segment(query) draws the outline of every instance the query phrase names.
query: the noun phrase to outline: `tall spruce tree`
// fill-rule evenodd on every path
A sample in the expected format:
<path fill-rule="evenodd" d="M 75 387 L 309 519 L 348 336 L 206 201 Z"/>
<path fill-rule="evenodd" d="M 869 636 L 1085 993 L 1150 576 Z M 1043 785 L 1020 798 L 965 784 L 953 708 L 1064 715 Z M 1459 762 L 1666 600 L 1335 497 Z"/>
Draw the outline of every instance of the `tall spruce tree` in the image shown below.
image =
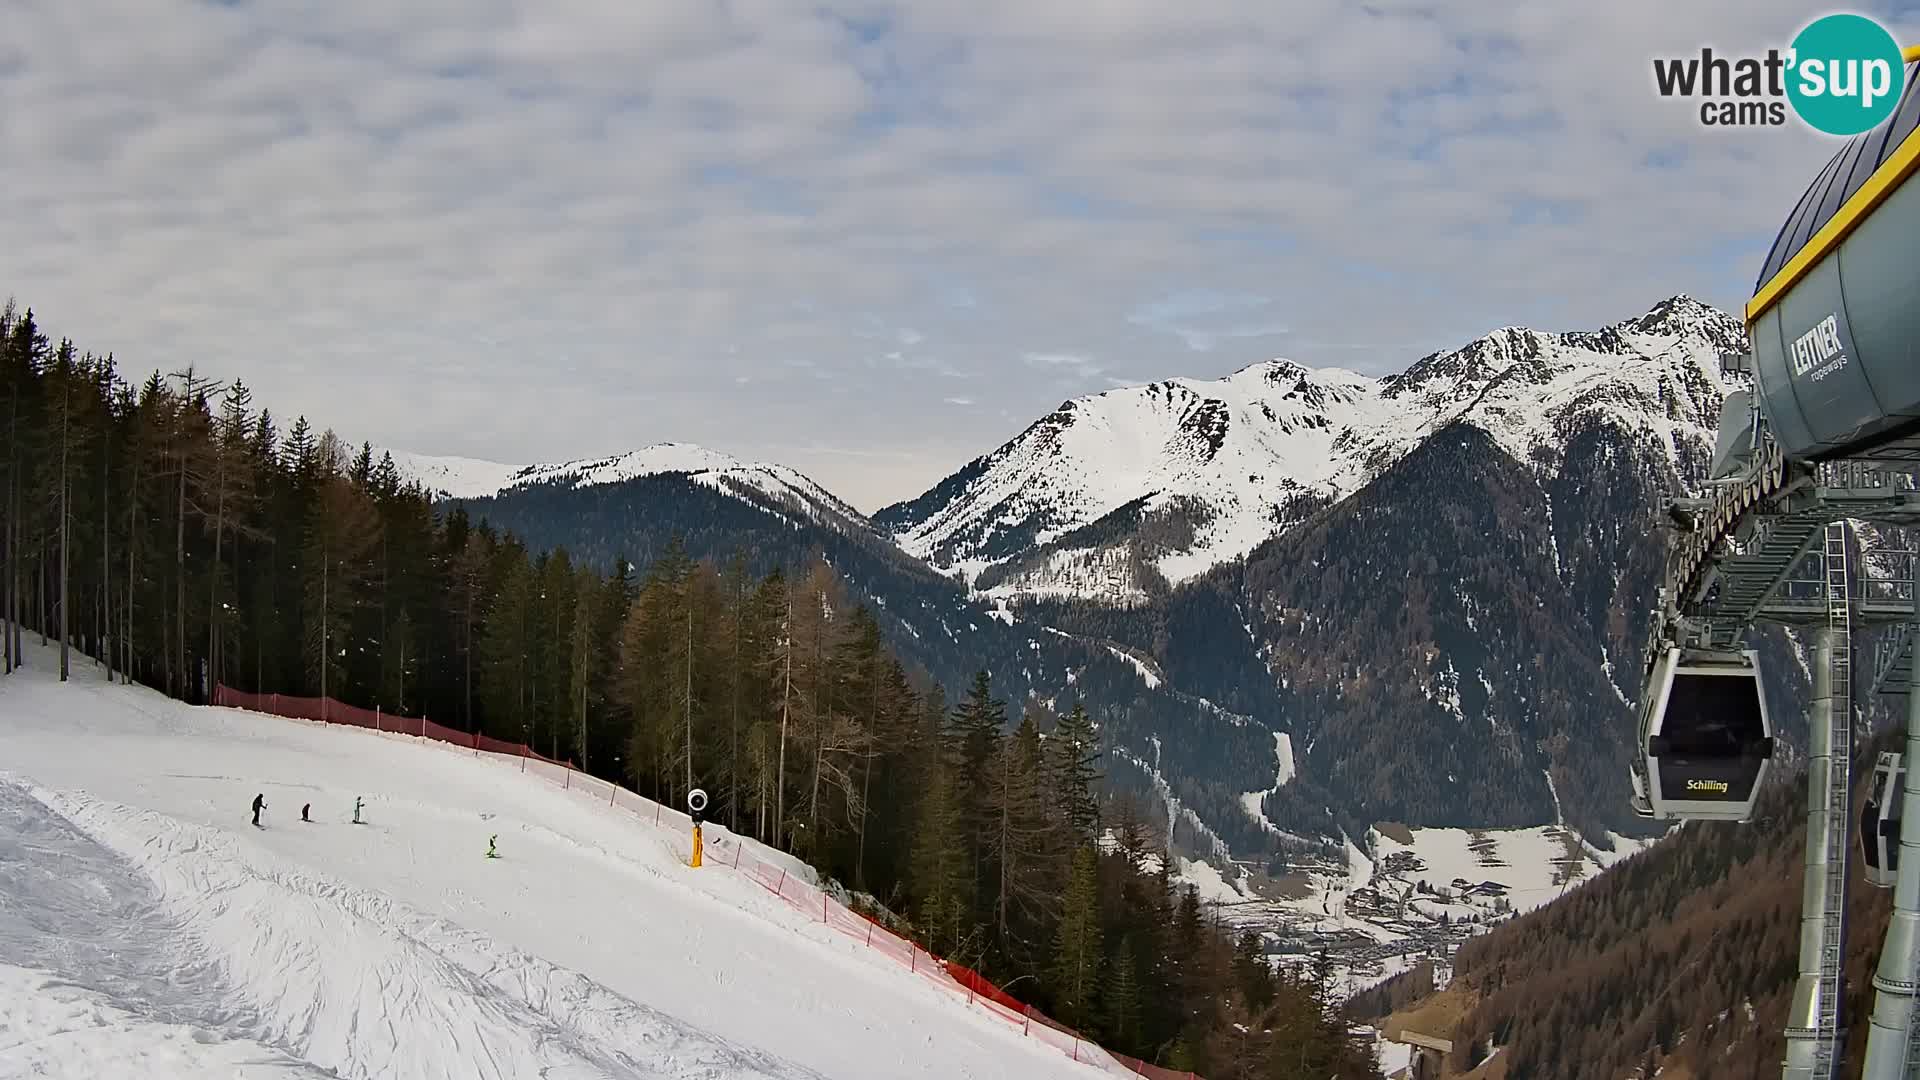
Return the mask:
<path fill-rule="evenodd" d="M 1097 989 L 1103 977 L 1102 931 L 1095 854 L 1091 847 L 1082 847 L 1075 852 L 1062 905 L 1062 911 L 1056 935 L 1052 971 L 1052 988 L 1059 1018 L 1075 1027 L 1088 1026 L 1097 1019 Z"/>

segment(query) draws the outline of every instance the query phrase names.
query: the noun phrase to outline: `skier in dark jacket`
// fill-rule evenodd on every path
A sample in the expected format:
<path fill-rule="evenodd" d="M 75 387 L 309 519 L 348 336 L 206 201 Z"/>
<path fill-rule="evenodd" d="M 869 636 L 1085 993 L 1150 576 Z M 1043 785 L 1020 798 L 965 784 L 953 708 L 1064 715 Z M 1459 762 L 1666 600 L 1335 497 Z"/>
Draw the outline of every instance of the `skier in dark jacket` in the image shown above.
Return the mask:
<path fill-rule="evenodd" d="M 303 804 L 301 812 L 301 820 L 304 822 L 310 822 L 310 803 Z"/>
<path fill-rule="evenodd" d="M 265 805 L 263 794 L 257 794 L 252 804 L 252 824 L 257 827 L 260 826 L 260 814 Z"/>

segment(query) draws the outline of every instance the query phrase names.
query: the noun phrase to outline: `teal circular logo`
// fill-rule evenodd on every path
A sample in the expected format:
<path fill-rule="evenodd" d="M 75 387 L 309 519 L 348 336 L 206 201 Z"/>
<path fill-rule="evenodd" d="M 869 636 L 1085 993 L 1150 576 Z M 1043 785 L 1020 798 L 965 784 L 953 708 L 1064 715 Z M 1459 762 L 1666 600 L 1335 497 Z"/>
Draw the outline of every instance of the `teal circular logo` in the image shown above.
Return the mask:
<path fill-rule="evenodd" d="M 1888 31 L 1871 19 L 1856 14 L 1832 14 L 1811 22 L 1792 40 L 1786 95 L 1803 122 L 1826 134 L 1848 137 L 1871 129 L 1888 119 L 1897 106 L 1904 86 L 1905 70 L 1900 46 Z"/>

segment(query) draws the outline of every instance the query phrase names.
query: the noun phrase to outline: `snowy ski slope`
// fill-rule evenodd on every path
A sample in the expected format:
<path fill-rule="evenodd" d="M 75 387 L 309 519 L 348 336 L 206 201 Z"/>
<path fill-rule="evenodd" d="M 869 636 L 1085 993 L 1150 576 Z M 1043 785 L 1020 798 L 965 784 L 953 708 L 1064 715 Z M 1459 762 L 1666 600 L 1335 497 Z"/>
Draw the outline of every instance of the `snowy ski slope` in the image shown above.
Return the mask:
<path fill-rule="evenodd" d="M 494 759 L 415 739 L 228 710 L 188 708 L 144 689 L 108 686 L 84 658 L 68 686 L 52 680 L 53 653 L 39 650 L 27 670 L 0 681 L 0 1076 L 507 1078 L 739 1078 L 1088 1077 L 1098 1073 L 791 907 L 741 874 L 686 867 L 683 838 Z M 265 829 L 250 827 L 247 806 L 257 790 L 266 796 Z M 365 825 L 351 824 L 354 796 L 366 797 Z M 495 833 L 503 859 L 482 857 Z M 301 803 L 312 802 L 314 823 L 299 822 Z"/>

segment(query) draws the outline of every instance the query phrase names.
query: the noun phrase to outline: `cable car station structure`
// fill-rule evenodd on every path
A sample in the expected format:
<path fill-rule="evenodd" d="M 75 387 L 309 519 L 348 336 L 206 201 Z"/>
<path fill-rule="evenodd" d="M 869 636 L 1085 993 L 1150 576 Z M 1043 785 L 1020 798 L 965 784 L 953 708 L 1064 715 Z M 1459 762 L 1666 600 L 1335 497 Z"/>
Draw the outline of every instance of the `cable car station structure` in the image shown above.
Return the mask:
<path fill-rule="evenodd" d="M 1632 777 L 1635 812 L 1660 819 L 1745 820 L 1774 758 L 1773 723 L 1746 637 L 1757 623 L 1790 626 L 1813 640 L 1812 693 L 1808 718 L 1805 880 L 1797 979 L 1786 1031 L 1785 1080 L 1823 1080 L 1840 1074 L 1845 1045 L 1844 968 L 1855 690 L 1908 695 L 1905 754 L 1882 754 L 1859 821 L 1869 885 L 1894 887 L 1894 908 L 1878 963 L 1863 1075 L 1868 1080 L 1920 1077 L 1920 1021 L 1914 1012 L 1920 979 L 1920 826 L 1902 834 L 1899 822 L 1920 819 L 1920 697 L 1914 655 L 1920 636 L 1919 554 L 1909 553 L 1903 577 L 1874 579 L 1849 567 L 1848 520 L 1920 529 L 1920 227 L 1920 183 L 1907 183 L 1920 166 L 1920 53 L 1909 48 L 1904 98 L 1888 121 L 1847 141 L 1807 190 L 1778 234 L 1746 311 L 1749 353 L 1722 358 L 1723 371 L 1748 377 L 1751 387 L 1727 395 L 1709 477 L 1709 495 L 1672 504 L 1666 576 L 1647 642 L 1639 739 Z M 1856 635 L 1871 628 L 1876 648 L 1856 664 Z"/>

